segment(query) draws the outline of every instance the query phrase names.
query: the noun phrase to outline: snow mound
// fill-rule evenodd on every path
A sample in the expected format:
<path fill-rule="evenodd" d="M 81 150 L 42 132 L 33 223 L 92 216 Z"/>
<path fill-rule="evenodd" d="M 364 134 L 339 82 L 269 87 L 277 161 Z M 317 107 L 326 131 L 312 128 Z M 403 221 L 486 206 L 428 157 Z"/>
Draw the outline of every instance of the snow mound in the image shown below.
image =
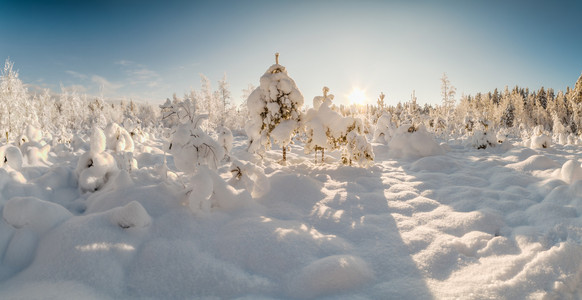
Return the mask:
<path fill-rule="evenodd" d="M 6 145 L 1 147 L 0 148 L 0 166 L 4 167 L 7 166 L 15 170 L 21 170 L 23 162 L 23 157 L 21 152 L 19 148 L 11 145 Z"/>
<path fill-rule="evenodd" d="M 17 229 L 23 228 L 27 228 L 40 235 L 51 229 L 62 222 L 73 216 L 70 212 L 62 206 L 57 204 L 32 197 L 18 197 L 10 200 L 4 205 L 2 215 L 4 220 L 13 227 Z"/>
<path fill-rule="evenodd" d="M 520 162 L 506 165 L 507 167 L 512 168 L 519 171 L 524 171 L 545 170 L 559 167 L 559 164 L 555 161 L 548 157 L 543 155 L 533 155 L 525 160 Z"/>
<path fill-rule="evenodd" d="M 42 131 L 34 126 L 30 125 L 27 125 L 25 132 L 25 134 L 31 142 L 40 142 L 40 141 L 42 138 Z"/>
<path fill-rule="evenodd" d="M 42 147 L 39 143 L 33 142 L 29 142 L 22 145 L 21 148 L 25 158 L 28 165 L 33 166 L 44 165 L 48 164 L 48 155 L 51 149 L 51 146 L 47 144 Z"/>
<path fill-rule="evenodd" d="M 133 228 L 143 228 L 148 226 L 151 222 L 151 218 L 145 209 L 138 201 L 133 201 L 128 204 L 122 207 L 116 208 L 111 211 L 110 220 L 113 224 L 118 226 L 124 229 Z"/>
<path fill-rule="evenodd" d="M 445 152 L 430 134 L 426 130 L 423 125 L 416 127 L 409 125 L 402 125 L 397 129 L 395 134 L 390 141 L 388 145 L 389 147 L 391 156 L 398 158 L 417 158 L 436 155 L 443 155 Z"/>
<path fill-rule="evenodd" d="M 572 183 L 574 182 L 582 179 L 582 168 L 579 162 L 575 160 L 570 160 L 566 162 L 565 162 L 562 167 L 560 171 L 561 179 L 568 183 Z"/>
<path fill-rule="evenodd" d="M 105 134 L 102 130 L 98 128 L 94 128 L 91 136 L 90 143 L 90 149 L 91 153 L 96 154 L 104 152 L 106 149 L 107 144 L 107 140 Z"/>
<path fill-rule="evenodd" d="M 320 259 L 308 265 L 301 270 L 300 273 L 291 286 L 292 292 L 302 298 L 310 299 L 341 293 L 348 290 L 352 290 L 361 287 L 373 278 L 373 272 L 366 262 L 358 257 L 347 255 L 335 255 Z"/>
<path fill-rule="evenodd" d="M 425 157 L 418 160 L 411 164 L 411 170 L 416 171 L 436 172 L 441 173 L 451 174 L 457 170 L 458 166 L 456 162 L 445 156 L 431 156 L 429 157 Z"/>

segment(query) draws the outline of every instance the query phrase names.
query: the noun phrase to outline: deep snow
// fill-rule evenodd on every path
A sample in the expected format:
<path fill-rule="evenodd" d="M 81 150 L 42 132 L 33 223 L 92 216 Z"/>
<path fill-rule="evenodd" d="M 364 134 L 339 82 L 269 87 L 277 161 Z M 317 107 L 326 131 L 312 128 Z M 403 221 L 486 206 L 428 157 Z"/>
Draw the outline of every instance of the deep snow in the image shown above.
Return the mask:
<path fill-rule="evenodd" d="M 206 298 L 287 299 L 322 298 L 343 299 L 582 299 L 582 180 L 579 156 L 581 146 L 552 144 L 550 148 L 533 149 L 522 146 L 521 141 L 513 141 L 513 145 L 480 150 L 452 142 L 443 145 L 431 144 L 434 151 L 402 145 L 417 142 L 401 135 L 402 142 L 390 145 L 374 143 L 375 163 L 368 169 L 339 165 L 340 152 L 326 153 L 326 163 L 314 165 L 312 155 L 304 155 L 303 144 L 291 145 L 287 166 L 279 165 L 280 149 L 268 150 L 264 160 L 247 153 L 245 137 L 236 136 L 231 156 L 245 181 L 232 180 L 231 162 L 222 164 L 218 171 L 222 178 L 235 184 L 232 195 L 243 195 L 245 186 L 249 189 L 246 201 L 214 208 L 209 212 L 191 210 L 186 192 L 190 178 L 178 172 L 170 155 L 165 168 L 162 142 L 153 138 L 134 145 L 133 157 L 138 167 L 114 171 L 96 192 L 82 192 L 75 173 L 80 158 L 104 153 L 104 145 L 85 143 L 87 136 L 72 149 L 60 145 L 50 150 L 46 159 L 27 159 L 27 153 L 19 163 L 0 167 L 0 299 Z"/>

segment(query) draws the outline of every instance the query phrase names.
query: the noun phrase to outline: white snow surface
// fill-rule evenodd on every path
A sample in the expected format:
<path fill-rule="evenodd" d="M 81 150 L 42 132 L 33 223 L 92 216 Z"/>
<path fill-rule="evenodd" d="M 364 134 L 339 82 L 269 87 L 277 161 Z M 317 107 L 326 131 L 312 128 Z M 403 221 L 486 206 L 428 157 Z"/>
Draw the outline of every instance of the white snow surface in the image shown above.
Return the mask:
<path fill-rule="evenodd" d="M 45 162 L 25 163 L 14 145 L 0 148 L 10 159 L 21 160 L 14 168 L 10 163 L 0 166 L 0 299 L 314 299 L 582 299 L 582 187 L 581 146 L 552 144 L 551 148 L 525 148 L 522 141 L 507 139 L 514 147 L 496 147 L 479 150 L 471 146 L 445 142 L 445 148 L 424 130 L 409 133 L 399 130 L 390 143 L 372 143 L 375 160 L 368 169 L 341 165 L 339 151 L 330 151 L 325 164 L 313 162 L 311 155 L 305 155 L 301 143 L 290 145 L 287 166 L 279 165 L 280 149 L 268 150 L 262 158 L 248 153 L 246 137 L 235 136 L 231 153 L 234 162 L 222 162 L 216 172 L 205 167 L 193 175 L 179 172 L 171 155 L 164 160 L 163 141 L 151 139 L 136 143 L 133 154 L 140 168 L 118 171 L 99 189 L 80 189 L 78 176 L 91 169 L 101 169 L 97 181 L 103 179 L 114 159 L 103 147 L 103 136 L 98 133 L 91 140 L 91 152 L 81 136 L 76 151 L 54 144 Z"/>

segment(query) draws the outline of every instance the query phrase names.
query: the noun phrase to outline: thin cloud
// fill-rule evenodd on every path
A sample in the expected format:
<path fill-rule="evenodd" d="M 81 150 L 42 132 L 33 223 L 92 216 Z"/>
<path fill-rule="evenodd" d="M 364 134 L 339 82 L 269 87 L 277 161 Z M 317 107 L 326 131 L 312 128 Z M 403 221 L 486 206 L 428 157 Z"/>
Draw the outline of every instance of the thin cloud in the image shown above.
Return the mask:
<path fill-rule="evenodd" d="M 114 83 L 109 81 L 105 78 L 101 76 L 95 75 L 94 75 L 90 78 L 93 83 L 98 85 L 100 90 L 104 93 L 116 93 L 118 89 L 119 89 L 124 86 L 123 85 L 118 83 Z"/>
<path fill-rule="evenodd" d="M 121 66 L 128 77 L 128 81 L 130 85 L 144 85 L 149 87 L 156 86 L 160 85 L 162 81 L 161 76 L 156 72 L 150 69 L 146 65 L 136 63 L 132 61 L 126 60 L 121 60 L 115 63 Z"/>
<path fill-rule="evenodd" d="M 88 76 L 84 74 L 75 71 L 69 70 L 68 70 L 64 72 L 76 78 L 85 80 L 88 79 Z"/>

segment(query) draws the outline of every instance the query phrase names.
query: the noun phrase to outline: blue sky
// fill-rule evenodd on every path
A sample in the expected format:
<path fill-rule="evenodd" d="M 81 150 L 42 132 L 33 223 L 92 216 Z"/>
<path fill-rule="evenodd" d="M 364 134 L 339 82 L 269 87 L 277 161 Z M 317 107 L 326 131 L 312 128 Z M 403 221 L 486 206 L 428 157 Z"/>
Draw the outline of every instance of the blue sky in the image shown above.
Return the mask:
<path fill-rule="evenodd" d="M 214 85 L 226 74 L 235 100 L 240 102 L 241 90 L 251 84 L 258 85 L 260 76 L 274 61 L 274 52 L 281 52 L 280 60 L 303 93 L 308 104 L 327 85 L 335 95 L 337 103 L 348 103 L 347 95 L 356 87 L 365 90 L 371 104 L 384 91 L 390 104 L 409 100 L 413 89 L 420 103 L 440 103 L 440 79 L 444 71 L 460 94 L 472 94 L 515 85 L 537 89 L 542 86 L 561 90 L 573 85 L 582 71 L 582 21 L 578 14 L 582 11 L 582 1 L 468 1 L 342 1 L 338 0 L 286 1 L 150 1 L 146 0 L 86 1 L 64 0 L 56 1 L 0 0 L 0 59 L 11 58 L 26 84 L 59 90 L 61 84 L 91 95 L 103 94 L 111 98 L 129 98 L 158 103 L 175 93 L 179 95 L 200 87 L 200 73 L 208 76 Z"/>

